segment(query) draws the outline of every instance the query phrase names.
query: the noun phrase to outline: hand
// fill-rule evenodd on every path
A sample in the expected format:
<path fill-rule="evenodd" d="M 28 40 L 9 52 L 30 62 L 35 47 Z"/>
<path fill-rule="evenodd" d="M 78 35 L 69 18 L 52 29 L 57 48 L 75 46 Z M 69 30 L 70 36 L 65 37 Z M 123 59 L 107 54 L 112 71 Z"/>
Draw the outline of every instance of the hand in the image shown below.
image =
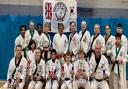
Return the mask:
<path fill-rule="evenodd" d="M 16 87 L 19 87 L 20 79 L 18 79 L 20 78 L 16 79 Z"/>
<path fill-rule="evenodd" d="M 113 64 L 115 61 L 115 59 L 113 57 L 111 61 L 112 61 Z"/>
<path fill-rule="evenodd" d="M 107 74 L 104 74 L 103 79 L 105 80 L 109 79 L 108 78 Z"/>
<path fill-rule="evenodd" d="M 119 59 L 119 63 L 122 64 L 123 62 L 122 58 L 120 61 Z"/>
<path fill-rule="evenodd" d="M 8 82 L 8 88 L 11 88 L 11 84 L 12 83 Z"/>
<path fill-rule="evenodd" d="M 82 75 L 84 78 L 84 79 L 88 80 L 88 77 L 84 71 L 82 74 Z"/>
<path fill-rule="evenodd" d="M 90 75 L 93 77 L 95 77 L 96 73 L 94 72 Z"/>
<path fill-rule="evenodd" d="M 30 80 L 33 80 L 34 79 L 32 75 L 30 76 Z"/>
<path fill-rule="evenodd" d="M 78 71 L 75 76 L 76 79 L 78 79 L 80 75 Z"/>
<path fill-rule="evenodd" d="M 41 80 L 41 76 L 37 76 L 36 80 L 38 81 Z"/>
<path fill-rule="evenodd" d="M 27 66 L 29 67 L 31 63 L 31 60 L 29 58 L 27 61 Z"/>

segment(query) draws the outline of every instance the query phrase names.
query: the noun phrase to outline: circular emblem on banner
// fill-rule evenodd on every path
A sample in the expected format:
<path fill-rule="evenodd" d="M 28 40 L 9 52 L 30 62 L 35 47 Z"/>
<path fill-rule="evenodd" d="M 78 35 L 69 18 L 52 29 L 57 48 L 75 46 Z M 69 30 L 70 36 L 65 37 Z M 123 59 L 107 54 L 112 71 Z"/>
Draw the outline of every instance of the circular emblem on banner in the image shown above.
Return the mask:
<path fill-rule="evenodd" d="M 55 4 L 54 9 L 54 16 L 56 20 L 60 22 L 64 21 L 67 16 L 67 8 L 66 4 L 62 2 L 59 2 Z"/>

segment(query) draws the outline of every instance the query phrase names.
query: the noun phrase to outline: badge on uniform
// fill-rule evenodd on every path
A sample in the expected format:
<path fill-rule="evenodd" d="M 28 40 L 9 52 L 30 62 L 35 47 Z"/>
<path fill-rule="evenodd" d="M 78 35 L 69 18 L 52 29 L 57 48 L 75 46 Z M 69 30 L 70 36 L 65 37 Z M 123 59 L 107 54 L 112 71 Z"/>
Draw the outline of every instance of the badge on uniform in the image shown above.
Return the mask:
<path fill-rule="evenodd" d="M 84 35 L 83 41 L 86 42 L 87 41 L 87 37 L 85 36 Z"/>

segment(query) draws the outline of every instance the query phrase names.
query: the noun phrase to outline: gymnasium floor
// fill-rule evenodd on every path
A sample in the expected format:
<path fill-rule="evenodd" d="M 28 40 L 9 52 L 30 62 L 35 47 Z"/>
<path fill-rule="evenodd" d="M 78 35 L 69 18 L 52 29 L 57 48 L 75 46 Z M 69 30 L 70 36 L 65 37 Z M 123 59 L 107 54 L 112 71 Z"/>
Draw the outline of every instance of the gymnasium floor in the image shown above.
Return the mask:
<path fill-rule="evenodd" d="M 0 81 L 0 89 L 1 89 L 1 86 L 6 82 L 4 81 Z M 128 79 L 127 81 L 127 89 L 128 89 Z"/>

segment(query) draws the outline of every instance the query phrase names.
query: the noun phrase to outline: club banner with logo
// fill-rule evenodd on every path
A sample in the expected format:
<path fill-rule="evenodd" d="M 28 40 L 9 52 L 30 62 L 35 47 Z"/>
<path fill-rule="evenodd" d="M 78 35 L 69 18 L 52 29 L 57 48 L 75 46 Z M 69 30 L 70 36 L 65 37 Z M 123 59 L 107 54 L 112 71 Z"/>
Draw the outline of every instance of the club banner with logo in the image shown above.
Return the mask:
<path fill-rule="evenodd" d="M 73 21 L 77 23 L 77 2 L 74 0 L 44 0 L 43 3 L 43 15 L 44 25 L 47 21 L 49 23 L 51 28 L 51 32 L 58 32 L 58 23 L 63 23 L 65 27 L 64 32 L 69 32 L 70 30 L 70 22 L 71 22 Z"/>

